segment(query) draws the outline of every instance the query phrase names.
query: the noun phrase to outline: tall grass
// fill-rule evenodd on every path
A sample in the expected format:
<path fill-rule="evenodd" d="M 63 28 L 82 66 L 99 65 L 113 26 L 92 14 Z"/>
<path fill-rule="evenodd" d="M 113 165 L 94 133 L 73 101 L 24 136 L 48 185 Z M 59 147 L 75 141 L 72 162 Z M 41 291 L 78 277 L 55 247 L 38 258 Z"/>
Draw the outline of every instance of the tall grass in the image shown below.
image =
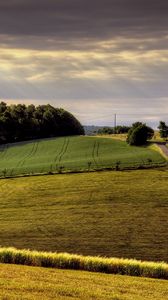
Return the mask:
<path fill-rule="evenodd" d="M 65 269 L 69 269 L 82 270 L 94 272 L 99 272 L 111 274 L 116 274 L 134 276 L 146 277 L 164 279 L 168 279 L 168 264 L 161 262 L 144 262 L 132 259 L 105 258 L 101 257 L 84 256 L 65 253 L 40 252 L 36 251 L 24 250 L 18 250 L 14 248 L 0 248 L 0 263 L 15 264 L 35 266 Z"/>

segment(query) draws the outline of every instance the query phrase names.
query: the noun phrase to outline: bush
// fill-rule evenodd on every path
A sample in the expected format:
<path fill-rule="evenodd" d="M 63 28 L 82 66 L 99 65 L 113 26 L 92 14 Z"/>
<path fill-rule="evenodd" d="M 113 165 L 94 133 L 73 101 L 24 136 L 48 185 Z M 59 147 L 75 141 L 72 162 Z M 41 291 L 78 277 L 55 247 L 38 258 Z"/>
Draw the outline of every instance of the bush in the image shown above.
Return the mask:
<path fill-rule="evenodd" d="M 145 124 L 138 122 L 133 124 L 128 133 L 127 142 L 129 143 L 127 144 L 139 146 L 141 145 L 145 145 L 149 139 L 150 140 L 153 136 L 154 135 L 154 131 L 153 129 L 149 127 Z"/>
<path fill-rule="evenodd" d="M 168 127 L 165 122 L 161 121 L 160 122 L 160 123 L 158 127 L 159 129 L 159 131 L 161 138 L 167 139 L 168 137 Z"/>

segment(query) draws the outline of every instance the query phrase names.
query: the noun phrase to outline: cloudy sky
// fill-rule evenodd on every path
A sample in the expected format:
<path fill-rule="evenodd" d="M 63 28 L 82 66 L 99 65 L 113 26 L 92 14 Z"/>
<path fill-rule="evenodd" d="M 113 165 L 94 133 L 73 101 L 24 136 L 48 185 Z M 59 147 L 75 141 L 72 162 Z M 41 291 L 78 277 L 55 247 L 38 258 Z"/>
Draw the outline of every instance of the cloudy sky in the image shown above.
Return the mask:
<path fill-rule="evenodd" d="M 57 107 L 62 107 L 72 112 L 84 124 L 107 125 L 113 125 L 113 116 L 115 112 L 119 123 L 128 123 L 137 120 L 143 120 L 155 126 L 160 119 L 168 120 L 168 0 L 163 0 L 0 0 L 0 99 L 13 103 L 27 103 L 42 104 L 49 103 Z"/>

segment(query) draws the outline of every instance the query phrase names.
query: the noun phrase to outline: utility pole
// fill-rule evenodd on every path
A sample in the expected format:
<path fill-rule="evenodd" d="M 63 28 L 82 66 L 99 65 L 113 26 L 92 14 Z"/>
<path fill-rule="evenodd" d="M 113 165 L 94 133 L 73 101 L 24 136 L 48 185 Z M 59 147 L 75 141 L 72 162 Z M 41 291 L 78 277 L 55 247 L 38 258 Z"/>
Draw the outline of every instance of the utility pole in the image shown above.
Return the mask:
<path fill-rule="evenodd" d="M 114 114 L 114 134 L 116 134 L 116 130 L 117 122 L 117 116 L 118 115 Z"/>

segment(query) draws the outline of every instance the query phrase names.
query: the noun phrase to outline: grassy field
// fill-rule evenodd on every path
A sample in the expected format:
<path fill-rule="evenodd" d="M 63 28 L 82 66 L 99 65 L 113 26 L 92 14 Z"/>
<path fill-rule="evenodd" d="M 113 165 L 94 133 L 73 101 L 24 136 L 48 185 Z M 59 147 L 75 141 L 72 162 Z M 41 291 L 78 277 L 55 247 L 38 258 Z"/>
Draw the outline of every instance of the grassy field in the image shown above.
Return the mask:
<path fill-rule="evenodd" d="M 100 137 L 105 137 L 122 140 L 122 141 L 126 141 L 127 137 L 127 133 L 123 134 L 112 134 L 100 135 Z M 164 142 L 165 140 L 165 139 L 160 137 L 159 131 L 156 130 L 153 137 L 151 141 L 154 142 Z"/>
<path fill-rule="evenodd" d="M 17 248 L 27 248 L 39 250 L 77 253 L 85 255 L 99 255 L 111 257 L 123 257 L 157 261 L 168 261 L 168 241 L 167 237 L 168 219 L 168 169 L 154 170 L 148 170 L 126 171 L 121 172 L 119 171 L 71 174 L 61 174 L 50 176 L 43 176 L 0 180 L 0 242 L 1 246 L 13 246 Z"/>
<path fill-rule="evenodd" d="M 167 300 L 168 298 L 167 294 L 168 288 L 167 281 L 161 280 L 115 275 L 110 275 L 77 271 L 64 270 L 48 269 L 35 267 L 31 267 L 11 265 L 0 265 L 0 299 L 7 300 L 18 300 L 22 299 L 26 300 L 30 299 L 35 300 L 43 299 L 72 300 L 119 300 Z"/>
<path fill-rule="evenodd" d="M 149 166 L 149 167 L 161 165 L 165 163 L 164 157 L 153 147 L 136 147 L 130 146 L 124 141 L 99 137 L 83 137 L 79 136 L 77 137 L 67 137 L 34 141 L 22 143 L 2 145 L 0 148 L 0 176 L 3 177 L 14 176 L 26 174 L 45 173 L 75 171 L 73 172 L 80 171 L 95 170 L 106 168 L 139 168 L 145 166 Z"/>

